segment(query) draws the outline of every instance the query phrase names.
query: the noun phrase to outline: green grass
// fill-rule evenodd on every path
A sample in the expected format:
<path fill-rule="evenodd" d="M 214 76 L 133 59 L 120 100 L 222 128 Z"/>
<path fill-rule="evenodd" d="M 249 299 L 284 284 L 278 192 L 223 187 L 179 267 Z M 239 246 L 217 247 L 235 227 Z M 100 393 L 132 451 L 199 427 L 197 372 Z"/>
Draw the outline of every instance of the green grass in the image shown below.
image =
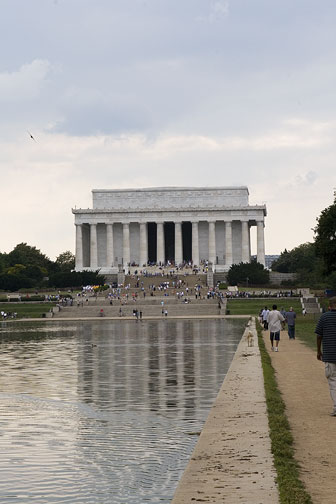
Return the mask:
<path fill-rule="evenodd" d="M 293 437 L 291 433 L 289 423 L 285 413 L 285 405 L 276 382 L 274 369 L 272 366 L 270 357 L 266 350 L 262 336 L 260 326 L 258 329 L 258 337 L 262 363 L 264 377 L 266 400 L 270 432 L 271 443 L 271 447 L 274 458 L 274 462 L 277 473 L 277 480 L 281 504 L 312 504 L 311 498 L 300 479 L 299 466 L 294 457 Z"/>
<path fill-rule="evenodd" d="M 55 303 L 26 303 L 20 302 L 22 303 L 6 302 L 8 303 L 0 303 L 0 311 L 3 311 L 7 313 L 12 312 L 10 313 L 17 312 L 17 318 L 41 318 L 43 313 L 45 313 L 49 311 L 51 307 L 55 306 Z"/>
<path fill-rule="evenodd" d="M 298 317 L 295 328 L 295 333 L 296 337 L 306 344 L 308 346 L 314 350 L 316 350 L 316 334 L 314 333 L 317 322 L 321 314 L 311 315 L 313 314 L 308 314 L 304 317 L 302 316 Z"/>
<path fill-rule="evenodd" d="M 247 314 L 258 316 L 259 312 L 264 306 L 268 306 L 270 310 L 272 306 L 275 303 L 280 311 L 283 308 L 288 311 L 291 305 L 297 314 L 301 313 L 302 309 L 301 304 L 299 298 L 276 298 L 262 299 L 240 298 L 234 299 L 227 299 L 227 308 L 230 312 L 231 315 L 249 315 Z"/>

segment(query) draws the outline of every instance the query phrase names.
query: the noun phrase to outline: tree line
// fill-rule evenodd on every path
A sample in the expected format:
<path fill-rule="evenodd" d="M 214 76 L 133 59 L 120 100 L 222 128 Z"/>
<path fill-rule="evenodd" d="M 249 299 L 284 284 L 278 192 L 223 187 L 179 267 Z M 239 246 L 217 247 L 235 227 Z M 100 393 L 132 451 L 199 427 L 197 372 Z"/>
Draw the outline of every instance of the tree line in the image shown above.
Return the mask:
<path fill-rule="evenodd" d="M 93 272 L 77 272 L 73 271 L 75 264 L 75 256 L 69 251 L 65 251 L 58 256 L 55 261 L 51 260 L 38 249 L 25 243 L 19 243 L 10 253 L 0 253 L 0 290 L 11 291 L 16 291 L 20 289 L 43 288 L 53 287 L 57 288 L 66 287 L 79 287 L 87 285 L 103 285 L 105 280 L 103 276 L 99 275 L 99 271 Z"/>

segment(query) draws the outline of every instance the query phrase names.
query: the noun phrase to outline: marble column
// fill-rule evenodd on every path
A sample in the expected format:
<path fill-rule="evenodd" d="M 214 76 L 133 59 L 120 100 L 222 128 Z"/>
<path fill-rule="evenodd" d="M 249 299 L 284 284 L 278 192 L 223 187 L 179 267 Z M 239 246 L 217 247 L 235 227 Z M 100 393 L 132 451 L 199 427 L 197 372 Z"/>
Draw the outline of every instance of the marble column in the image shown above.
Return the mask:
<path fill-rule="evenodd" d="M 199 233 L 198 222 L 192 222 L 192 257 L 193 265 L 199 265 Z"/>
<path fill-rule="evenodd" d="M 148 240 L 147 223 L 140 223 L 140 260 L 139 267 L 142 268 L 144 264 L 147 264 L 148 260 Z"/>
<path fill-rule="evenodd" d="M 265 266 L 265 252 L 264 233 L 264 222 L 262 221 L 257 221 L 257 262 Z"/>
<path fill-rule="evenodd" d="M 165 254 L 164 233 L 164 223 L 157 223 L 157 263 L 165 264 Z"/>
<path fill-rule="evenodd" d="M 183 261 L 183 254 L 182 235 L 182 223 L 180 222 L 175 222 L 175 265 L 180 265 Z"/>
<path fill-rule="evenodd" d="M 123 265 L 126 266 L 130 263 L 130 240 L 129 223 L 123 223 Z"/>
<path fill-rule="evenodd" d="M 113 224 L 106 224 L 106 266 L 111 268 L 114 264 L 114 254 L 113 233 Z"/>
<path fill-rule="evenodd" d="M 83 268 L 83 244 L 82 229 L 82 225 L 80 224 L 76 224 L 76 263 L 75 267 L 76 271 L 81 271 Z"/>
<path fill-rule="evenodd" d="M 214 266 L 216 263 L 216 245 L 215 226 L 215 222 L 210 221 L 209 224 L 209 255 L 208 259 Z"/>
<path fill-rule="evenodd" d="M 229 268 L 230 268 L 233 262 L 233 258 L 232 237 L 232 222 L 230 221 L 226 221 L 225 224 L 225 265 Z"/>
<path fill-rule="evenodd" d="M 98 269 L 98 260 L 97 239 L 97 224 L 91 224 L 90 227 L 90 268 L 94 270 Z"/>
<path fill-rule="evenodd" d="M 245 263 L 250 262 L 249 238 L 249 226 L 247 221 L 243 221 L 241 222 L 242 228 L 242 262 Z"/>

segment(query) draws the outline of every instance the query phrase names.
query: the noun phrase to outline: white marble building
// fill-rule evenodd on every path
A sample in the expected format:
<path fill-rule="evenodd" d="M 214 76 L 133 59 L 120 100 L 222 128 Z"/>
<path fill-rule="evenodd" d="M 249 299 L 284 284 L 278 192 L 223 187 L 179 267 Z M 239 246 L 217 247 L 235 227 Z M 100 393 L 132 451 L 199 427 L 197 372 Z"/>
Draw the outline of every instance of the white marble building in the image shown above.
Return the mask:
<path fill-rule="evenodd" d="M 141 268 L 148 263 L 165 263 L 169 261 L 179 265 L 185 261 L 192 261 L 194 265 L 198 265 L 203 261 L 209 261 L 213 271 L 227 271 L 233 263 L 250 262 L 250 226 L 257 226 L 257 261 L 265 265 L 264 229 L 265 205 L 249 206 L 249 193 L 247 187 L 166 187 L 162 188 L 101 190 L 92 190 L 93 198 L 93 209 L 71 209 L 75 216 L 76 236 L 76 271 L 100 269 L 103 274 L 116 273 L 121 266 L 127 271 L 129 265 L 137 265 Z"/>

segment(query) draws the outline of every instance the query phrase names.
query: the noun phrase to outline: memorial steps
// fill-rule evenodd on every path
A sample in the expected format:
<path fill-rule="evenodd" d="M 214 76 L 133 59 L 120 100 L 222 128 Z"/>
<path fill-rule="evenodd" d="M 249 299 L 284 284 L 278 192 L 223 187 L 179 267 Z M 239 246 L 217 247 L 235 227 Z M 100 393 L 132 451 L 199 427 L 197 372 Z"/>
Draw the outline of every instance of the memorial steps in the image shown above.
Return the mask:
<path fill-rule="evenodd" d="M 114 318 L 133 317 L 133 310 L 141 311 L 144 318 L 152 317 L 156 318 L 189 317 L 203 317 L 225 315 L 225 306 L 223 305 L 219 308 L 217 299 L 193 300 L 189 303 L 169 297 L 154 297 L 150 297 L 143 299 L 139 299 L 135 302 L 130 298 L 126 304 L 122 304 L 119 300 L 113 300 L 113 305 L 111 306 L 108 300 L 98 297 L 97 300 L 90 298 L 88 303 L 84 302 L 84 306 L 77 306 L 76 302 L 71 306 L 61 307 L 60 311 L 54 314 L 54 318 L 89 318 L 112 317 Z M 167 310 L 167 317 L 161 312 Z M 162 306 L 161 302 L 165 303 Z"/>

